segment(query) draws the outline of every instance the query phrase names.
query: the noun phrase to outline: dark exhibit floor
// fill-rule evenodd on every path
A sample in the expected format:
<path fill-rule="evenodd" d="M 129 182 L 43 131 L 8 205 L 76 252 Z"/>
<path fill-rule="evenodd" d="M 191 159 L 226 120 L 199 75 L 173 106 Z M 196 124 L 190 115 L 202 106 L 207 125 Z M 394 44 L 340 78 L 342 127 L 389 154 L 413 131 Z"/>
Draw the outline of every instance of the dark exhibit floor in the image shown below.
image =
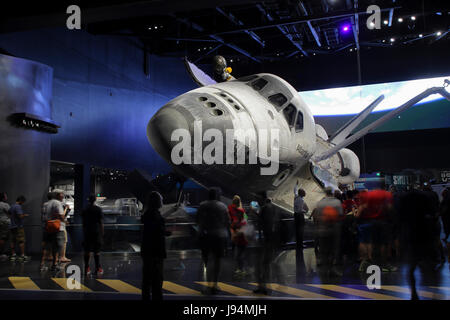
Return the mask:
<path fill-rule="evenodd" d="M 406 266 L 400 264 L 398 272 L 381 272 L 381 288 L 370 290 L 367 286 L 367 278 L 371 275 L 358 272 L 358 263 L 346 263 L 340 270 L 343 276 L 330 276 L 322 266 L 317 266 L 313 248 L 306 248 L 304 252 L 305 270 L 297 282 L 295 264 L 295 250 L 282 251 L 275 261 L 279 272 L 272 272 L 272 279 L 268 279 L 270 295 L 257 295 L 252 292 L 256 287 L 256 279 L 254 273 L 255 250 L 248 249 L 246 253 L 246 275 L 236 276 L 234 271 L 236 263 L 230 251 L 222 262 L 219 283 L 220 292 L 212 297 L 201 293 L 206 286 L 205 273 L 198 250 L 170 252 L 164 263 L 164 299 L 364 299 L 387 300 L 410 299 L 410 291 L 406 275 Z M 69 267 L 74 265 L 82 268 L 82 254 L 72 255 L 72 261 L 59 271 L 39 271 L 39 257 L 34 257 L 31 261 L 24 263 L 5 261 L 0 263 L 0 299 L 17 300 L 133 300 L 140 300 L 141 276 L 141 260 L 139 254 L 113 254 L 103 253 L 101 258 L 104 272 L 102 276 L 81 276 L 79 289 L 70 289 L 72 271 Z M 420 299 L 430 299 L 445 300 L 450 299 L 450 279 L 449 264 L 445 263 L 435 270 L 433 275 L 416 270 L 417 287 Z"/>

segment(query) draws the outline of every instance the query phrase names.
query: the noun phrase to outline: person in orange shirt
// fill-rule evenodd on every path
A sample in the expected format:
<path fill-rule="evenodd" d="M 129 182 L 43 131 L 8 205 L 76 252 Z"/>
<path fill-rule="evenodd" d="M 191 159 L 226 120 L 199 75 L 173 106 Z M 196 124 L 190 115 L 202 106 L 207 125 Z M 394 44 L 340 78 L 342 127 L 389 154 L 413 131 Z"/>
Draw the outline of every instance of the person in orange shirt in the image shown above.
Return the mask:
<path fill-rule="evenodd" d="M 334 197 L 332 189 L 329 187 L 324 190 L 326 195 L 322 200 L 317 203 L 316 212 L 318 222 L 317 227 L 317 237 L 319 249 L 319 260 L 321 265 L 323 265 L 328 274 L 332 276 L 342 276 L 342 272 L 338 268 L 340 261 L 341 251 L 340 253 L 341 226 L 343 215 L 343 211 L 341 203 L 338 199 Z"/>

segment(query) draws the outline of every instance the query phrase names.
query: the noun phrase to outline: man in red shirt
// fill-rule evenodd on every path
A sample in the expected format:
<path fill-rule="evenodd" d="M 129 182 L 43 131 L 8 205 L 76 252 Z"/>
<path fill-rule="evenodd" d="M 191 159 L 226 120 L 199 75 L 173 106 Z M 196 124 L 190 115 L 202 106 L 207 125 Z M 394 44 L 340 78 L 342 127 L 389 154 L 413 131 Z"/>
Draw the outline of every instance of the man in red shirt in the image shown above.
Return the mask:
<path fill-rule="evenodd" d="M 381 262 L 383 264 L 382 271 L 396 271 L 397 269 L 387 263 L 388 250 L 388 246 L 391 241 L 392 235 L 392 224 L 390 220 L 390 214 L 392 207 L 393 197 L 390 192 L 383 190 L 372 190 L 374 191 L 360 193 L 360 205 L 358 209 L 358 217 L 360 221 L 360 232 L 362 236 L 360 240 L 361 245 L 360 247 L 363 257 L 363 262 L 368 263 L 372 258 L 373 247 L 375 246 L 379 247 Z M 360 267 L 360 271 L 365 271 L 363 264 Z"/>

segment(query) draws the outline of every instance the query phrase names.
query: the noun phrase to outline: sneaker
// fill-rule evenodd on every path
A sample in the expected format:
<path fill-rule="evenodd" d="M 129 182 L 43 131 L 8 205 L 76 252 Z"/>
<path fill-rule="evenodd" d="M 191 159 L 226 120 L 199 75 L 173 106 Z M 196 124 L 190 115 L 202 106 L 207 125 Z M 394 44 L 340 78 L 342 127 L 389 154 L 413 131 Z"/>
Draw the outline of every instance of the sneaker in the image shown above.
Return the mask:
<path fill-rule="evenodd" d="M 104 274 L 104 270 L 100 267 L 101 268 L 97 268 L 96 273 L 98 275 L 103 275 Z"/>
<path fill-rule="evenodd" d="M 243 277 L 245 277 L 249 275 L 249 272 L 245 271 L 247 270 L 242 270 L 241 275 Z"/>
<path fill-rule="evenodd" d="M 389 266 L 390 268 L 390 272 L 397 272 L 398 270 L 399 269 L 395 266 L 391 265 Z"/>
<path fill-rule="evenodd" d="M 29 256 L 21 255 L 23 256 L 19 256 L 17 259 L 17 261 L 22 262 L 26 262 L 30 261 L 30 257 Z"/>
<path fill-rule="evenodd" d="M 236 279 L 241 279 L 243 276 L 242 272 L 243 272 L 242 270 L 238 269 L 234 271 L 233 277 Z"/>
<path fill-rule="evenodd" d="M 358 271 L 361 272 L 365 272 L 369 264 L 367 260 L 362 260 L 364 261 L 361 261 Z"/>
<path fill-rule="evenodd" d="M 394 272 L 398 271 L 398 268 L 389 264 L 383 267 L 382 268 L 382 272 Z"/>

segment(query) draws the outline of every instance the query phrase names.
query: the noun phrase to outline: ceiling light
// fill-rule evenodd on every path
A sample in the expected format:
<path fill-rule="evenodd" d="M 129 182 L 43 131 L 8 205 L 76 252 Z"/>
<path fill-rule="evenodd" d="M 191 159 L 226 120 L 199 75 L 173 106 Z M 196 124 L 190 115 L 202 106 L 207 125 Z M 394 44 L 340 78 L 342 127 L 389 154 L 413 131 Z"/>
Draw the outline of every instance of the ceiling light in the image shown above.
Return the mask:
<path fill-rule="evenodd" d="M 416 20 L 416 17 L 415 16 L 411 16 L 411 20 L 414 21 Z"/>
<path fill-rule="evenodd" d="M 441 30 L 440 32 L 439 30 L 436 34 L 437 36 L 441 36 L 442 34 Z"/>
<path fill-rule="evenodd" d="M 351 52 L 354 50 L 351 48 L 350 51 Z"/>
<path fill-rule="evenodd" d="M 374 28 L 375 27 L 375 23 L 374 22 L 370 22 L 369 26 L 370 24 L 370 27 Z"/>
<path fill-rule="evenodd" d="M 398 18 L 398 22 L 401 22 L 399 23 L 403 22 L 403 18 Z"/>
<path fill-rule="evenodd" d="M 390 41 L 391 42 L 395 42 L 395 38 L 391 38 Z"/>
<path fill-rule="evenodd" d="M 155 30 L 156 29 L 159 27 L 155 26 Z"/>
<path fill-rule="evenodd" d="M 419 37 L 422 38 L 423 38 L 423 34 L 419 34 Z"/>
<path fill-rule="evenodd" d="M 388 23 L 388 20 L 384 20 L 383 23 L 386 25 L 388 25 L 389 21 Z"/>
<path fill-rule="evenodd" d="M 344 33 L 348 33 L 350 31 L 351 27 L 349 24 L 346 24 L 341 27 L 341 32 Z"/>
<path fill-rule="evenodd" d="M 147 28 L 150 30 L 152 30 L 152 27 Z"/>

